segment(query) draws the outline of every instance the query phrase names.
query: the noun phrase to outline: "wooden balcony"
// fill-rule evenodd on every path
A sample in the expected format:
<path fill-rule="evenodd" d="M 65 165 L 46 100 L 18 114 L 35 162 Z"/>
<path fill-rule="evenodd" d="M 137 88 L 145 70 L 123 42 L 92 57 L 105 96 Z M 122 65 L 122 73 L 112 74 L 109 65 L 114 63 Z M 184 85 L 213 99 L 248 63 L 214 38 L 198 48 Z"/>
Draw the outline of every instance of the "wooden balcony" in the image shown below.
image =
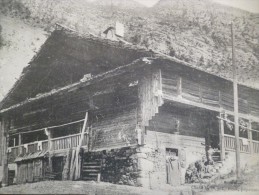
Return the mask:
<path fill-rule="evenodd" d="M 55 138 L 51 140 L 52 142 L 52 150 L 56 151 L 58 150 L 62 150 L 70 148 L 73 148 L 78 146 L 81 134 L 77 134 L 61 137 Z M 83 141 L 82 146 L 86 146 L 87 134 L 84 134 L 84 138 Z"/>
<path fill-rule="evenodd" d="M 70 148 L 74 148 L 78 146 L 81 134 L 80 132 L 79 134 L 75 134 L 67 136 L 60 137 L 51 139 L 50 142 L 51 142 L 49 145 L 48 140 L 46 140 L 33 142 L 25 144 L 19 146 L 11 147 L 8 148 L 8 161 L 9 163 L 13 163 L 16 158 L 20 155 L 23 155 L 27 153 L 34 153 L 38 151 L 47 151 L 49 150 L 49 146 L 51 146 L 50 151 L 59 152 L 57 151 L 65 150 Z M 85 132 L 82 147 L 88 147 L 86 146 L 87 140 L 87 135 Z"/>
<path fill-rule="evenodd" d="M 244 138 L 240 138 L 240 152 L 243 153 L 250 153 L 259 154 L 259 141 L 251 140 Z M 224 145 L 225 149 L 231 151 L 235 151 L 235 136 L 225 134 L 224 137 Z"/>

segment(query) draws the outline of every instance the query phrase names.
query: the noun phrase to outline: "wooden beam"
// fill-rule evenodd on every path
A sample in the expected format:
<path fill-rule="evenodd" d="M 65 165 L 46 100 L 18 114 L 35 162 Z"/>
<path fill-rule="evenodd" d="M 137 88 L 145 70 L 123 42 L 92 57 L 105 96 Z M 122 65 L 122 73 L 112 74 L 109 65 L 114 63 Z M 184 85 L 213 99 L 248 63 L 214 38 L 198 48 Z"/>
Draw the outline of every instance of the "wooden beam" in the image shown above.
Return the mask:
<path fill-rule="evenodd" d="M 195 102 L 182 98 L 179 97 L 166 95 L 164 93 L 163 97 L 164 101 L 173 102 L 171 101 L 176 102 L 189 105 L 192 106 L 201 108 L 217 112 L 220 112 L 220 108 L 212 106 L 211 106 L 197 102 Z M 245 119 L 249 120 L 249 118 L 256 122 L 259 122 L 259 117 L 255 117 L 251 115 L 248 118 L 247 114 L 245 114 L 239 113 L 239 117 Z M 225 113 L 229 115 L 234 115 L 234 112 L 227 110 L 225 110 Z"/>
<path fill-rule="evenodd" d="M 225 159 L 225 153 L 224 138 L 224 121 L 220 119 L 219 120 L 219 125 L 220 129 L 219 131 L 220 151 L 220 155 L 221 161 L 224 161 Z M 222 118 L 223 118 L 223 116 L 219 117 Z M 222 115 L 222 113 L 219 114 Z"/>
<path fill-rule="evenodd" d="M 52 172 L 53 170 L 52 164 L 53 148 L 52 133 L 50 130 L 51 129 L 45 128 L 45 131 L 48 137 L 48 151 L 49 159 L 48 157 L 49 165 L 49 171 Z"/>
<path fill-rule="evenodd" d="M 7 152 L 8 144 L 7 146 L 8 142 L 8 134 L 7 129 L 6 127 L 4 118 L 2 118 L 1 128 L 2 136 L 2 166 L 3 177 L 2 178 L 2 185 L 3 187 L 8 186 L 8 156 Z"/>
<path fill-rule="evenodd" d="M 236 161 L 236 174 L 237 180 L 240 180 L 241 178 L 240 158 L 240 149 L 239 130 L 239 113 L 238 96 L 238 92 L 237 73 L 237 67 L 235 61 L 235 55 L 234 36 L 233 25 L 231 22 L 231 28 L 232 52 L 232 56 L 233 74 L 233 86 L 234 104 L 234 113 L 235 131 L 235 137 Z"/>
<path fill-rule="evenodd" d="M 248 130 L 248 137 L 249 141 L 250 153 L 253 154 L 254 153 L 253 149 L 253 145 L 252 132 L 251 130 Z M 248 127 L 250 129 L 252 129 L 252 124 L 251 120 L 249 120 Z"/>
<path fill-rule="evenodd" d="M 23 150 L 22 143 L 22 135 L 23 134 L 19 133 L 18 142 L 19 149 L 18 150 L 18 155 L 22 154 L 22 148 Z"/>
<path fill-rule="evenodd" d="M 82 145 L 84 137 L 85 132 L 86 130 L 89 135 L 89 131 L 85 129 L 89 129 L 87 128 L 88 118 L 88 112 L 87 110 L 85 117 L 84 124 L 82 129 L 81 136 L 79 142 L 79 143 L 76 150 L 74 166 L 72 168 L 72 173 L 69 174 L 72 174 L 71 178 L 74 178 L 76 180 L 80 178 L 80 173 L 81 169 L 79 155 L 80 149 Z M 74 175 L 75 177 L 72 176 Z M 75 172 L 75 176 L 74 174 Z"/>

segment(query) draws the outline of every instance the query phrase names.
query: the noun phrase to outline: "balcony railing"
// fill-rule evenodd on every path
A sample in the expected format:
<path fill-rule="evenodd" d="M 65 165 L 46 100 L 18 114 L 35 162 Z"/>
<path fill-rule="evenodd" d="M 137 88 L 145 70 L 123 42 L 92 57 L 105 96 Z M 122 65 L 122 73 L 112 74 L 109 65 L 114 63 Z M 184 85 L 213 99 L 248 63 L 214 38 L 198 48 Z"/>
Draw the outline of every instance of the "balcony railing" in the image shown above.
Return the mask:
<path fill-rule="evenodd" d="M 259 141 L 252 140 L 251 143 L 249 139 L 244 138 L 240 138 L 240 152 L 247 153 L 255 153 L 259 154 Z M 224 137 L 224 145 L 226 150 L 231 150 L 235 151 L 235 136 L 225 134 Z M 251 146 L 253 147 L 251 151 Z"/>
<path fill-rule="evenodd" d="M 79 141 L 80 139 L 81 133 L 77 134 L 75 134 L 67 136 L 55 138 L 51 140 L 52 142 L 52 149 L 55 150 L 60 150 L 76 147 L 79 145 Z M 86 143 L 87 138 L 87 134 L 84 134 L 84 138 L 83 141 L 82 146 L 85 146 L 87 142 Z"/>
<path fill-rule="evenodd" d="M 9 147 L 8 158 L 9 163 L 15 162 L 14 161 L 17 156 L 22 155 L 26 153 L 33 153 L 39 151 L 48 151 L 49 147 L 48 149 L 49 146 L 48 140 L 42 140 L 44 141 L 39 141 L 25 144 L 18 146 L 13 147 Z M 52 151 L 57 151 L 72 148 L 74 148 L 78 146 L 81 134 L 80 132 L 79 134 L 75 134 L 67 136 L 60 137 L 51 139 L 51 143 L 50 145 L 53 146 L 49 149 Z M 86 147 L 87 141 L 87 135 L 85 132 L 82 146 L 85 147 Z"/>
<path fill-rule="evenodd" d="M 253 140 L 253 151 L 254 153 L 258 153 L 259 155 L 259 141 L 257 141 Z"/>

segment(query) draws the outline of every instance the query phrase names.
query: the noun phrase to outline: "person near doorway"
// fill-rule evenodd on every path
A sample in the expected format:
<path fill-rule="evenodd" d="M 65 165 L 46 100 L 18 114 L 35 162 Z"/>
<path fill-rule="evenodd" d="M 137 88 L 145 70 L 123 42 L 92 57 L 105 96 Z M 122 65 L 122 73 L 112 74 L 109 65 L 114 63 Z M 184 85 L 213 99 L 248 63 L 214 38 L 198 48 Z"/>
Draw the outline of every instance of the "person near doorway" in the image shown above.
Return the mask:
<path fill-rule="evenodd" d="M 168 151 L 166 157 L 166 163 L 167 179 L 167 183 L 173 186 L 177 186 L 181 185 L 181 171 L 180 173 L 181 166 L 177 155 L 176 152 L 170 151 Z"/>

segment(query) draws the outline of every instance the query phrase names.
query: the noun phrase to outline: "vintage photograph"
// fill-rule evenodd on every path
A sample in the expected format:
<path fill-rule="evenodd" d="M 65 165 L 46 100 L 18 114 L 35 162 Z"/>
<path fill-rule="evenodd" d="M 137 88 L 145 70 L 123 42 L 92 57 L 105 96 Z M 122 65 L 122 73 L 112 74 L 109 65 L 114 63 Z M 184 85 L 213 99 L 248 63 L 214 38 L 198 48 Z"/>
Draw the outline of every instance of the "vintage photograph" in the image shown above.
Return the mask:
<path fill-rule="evenodd" d="M 254 195 L 259 195 L 259 0 L 0 0 L 0 194 L 76 194 L 99 195 Z"/>

